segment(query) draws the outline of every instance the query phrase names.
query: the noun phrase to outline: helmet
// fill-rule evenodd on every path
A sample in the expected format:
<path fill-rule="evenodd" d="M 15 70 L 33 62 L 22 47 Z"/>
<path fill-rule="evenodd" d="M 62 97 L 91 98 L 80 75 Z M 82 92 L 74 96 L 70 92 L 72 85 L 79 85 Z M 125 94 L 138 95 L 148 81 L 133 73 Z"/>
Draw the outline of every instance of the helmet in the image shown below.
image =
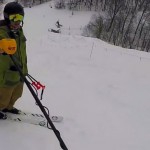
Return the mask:
<path fill-rule="evenodd" d="M 7 3 L 4 8 L 3 15 L 4 13 L 4 18 L 8 23 L 9 21 L 9 15 L 14 14 L 19 14 L 23 16 L 24 16 L 24 11 L 23 6 L 22 6 L 17 2 L 9 2 L 11 3 Z"/>

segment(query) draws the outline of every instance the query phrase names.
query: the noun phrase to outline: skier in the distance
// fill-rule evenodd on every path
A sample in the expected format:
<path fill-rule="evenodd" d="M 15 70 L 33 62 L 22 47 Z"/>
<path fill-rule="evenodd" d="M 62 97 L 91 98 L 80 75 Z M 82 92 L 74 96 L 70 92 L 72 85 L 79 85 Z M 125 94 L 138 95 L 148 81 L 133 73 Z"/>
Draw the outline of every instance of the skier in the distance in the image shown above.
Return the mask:
<path fill-rule="evenodd" d="M 57 28 L 63 27 L 62 26 L 59 22 L 59 20 L 58 20 L 55 25 L 56 25 Z"/>
<path fill-rule="evenodd" d="M 24 83 L 21 80 L 19 73 L 16 68 L 9 55 L 7 55 L 1 48 L 0 53 L 0 119 L 6 119 L 7 117 L 6 111 L 7 112 L 17 114 L 21 111 L 14 107 L 15 102 L 22 96 L 23 88 Z M 13 54 L 14 59 L 15 58 L 21 69 L 23 74 L 25 75 L 28 73 L 27 66 L 26 44 L 26 39 L 24 35 L 22 27 L 23 27 L 24 11 L 23 7 L 17 2 L 10 2 L 5 5 L 3 13 L 4 15 L 4 20 L 0 20 L 0 40 L 7 39 L 15 39 L 17 46 L 17 50 L 15 54 Z"/>

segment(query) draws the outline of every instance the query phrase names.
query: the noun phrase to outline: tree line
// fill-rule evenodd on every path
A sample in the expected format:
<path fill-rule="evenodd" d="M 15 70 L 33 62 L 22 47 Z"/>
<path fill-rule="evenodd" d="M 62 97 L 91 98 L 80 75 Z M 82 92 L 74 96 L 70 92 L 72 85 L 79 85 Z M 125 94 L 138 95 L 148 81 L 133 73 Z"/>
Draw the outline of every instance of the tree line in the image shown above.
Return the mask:
<path fill-rule="evenodd" d="M 25 7 L 31 7 L 36 5 L 41 4 L 45 2 L 52 1 L 50 0 L 15 0 L 15 1 L 20 3 Z"/>
<path fill-rule="evenodd" d="M 85 27 L 83 35 L 95 37 L 116 45 L 128 48 L 136 49 L 149 52 L 150 50 L 150 0 L 57 0 L 56 3 L 56 8 L 68 8 L 71 10 L 89 10 L 98 12 L 98 15 L 93 16 L 93 17 L 89 24 Z"/>

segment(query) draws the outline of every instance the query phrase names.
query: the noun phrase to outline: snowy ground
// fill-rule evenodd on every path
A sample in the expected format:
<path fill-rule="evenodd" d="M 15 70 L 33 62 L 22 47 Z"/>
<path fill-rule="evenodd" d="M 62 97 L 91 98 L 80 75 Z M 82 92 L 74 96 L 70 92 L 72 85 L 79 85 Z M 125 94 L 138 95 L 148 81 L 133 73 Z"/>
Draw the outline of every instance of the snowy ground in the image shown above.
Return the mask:
<path fill-rule="evenodd" d="M 84 12 L 75 12 L 75 16 L 71 16 L 71 12 L 64 10 L 57 10 L 49 7 L 50 2 L 42 5 L 25 9 L 26 14 L 24 28 L 25 33 L 28 40 L 27 43 L 29 73 L 42 83 L 46 85 L 46 89 L 42 103 L 47 106 L 52 114 L 64 115 L 64 121 L 60 124 L 55 124 L 56 128 L 60 131 L 61 135 L 69 150 L 150 150 L 150 95 L 150 54 L 134 50 L 129 50 L 110 45 L 98 39 L 88 38 L 76 35 L 75 32 L 70 33 L 58 34 L 48 32 L 48 29 L 53 27 L 58 18 L 65 28 L 72 26 L 78 28 L 77 35 L 81 31 L 80 27 L 85 25 L 90 19 L 90 13 Z M 42 150 L 60 150 L 59 142 L 52 131 L 44 128 L 32 125 L 4 121 L 0 121 L 0 148 L 6 150 Z M 38 113 L 40 112 L 26 86 L 23 96 L 15 106 L 23 110 Z"/>

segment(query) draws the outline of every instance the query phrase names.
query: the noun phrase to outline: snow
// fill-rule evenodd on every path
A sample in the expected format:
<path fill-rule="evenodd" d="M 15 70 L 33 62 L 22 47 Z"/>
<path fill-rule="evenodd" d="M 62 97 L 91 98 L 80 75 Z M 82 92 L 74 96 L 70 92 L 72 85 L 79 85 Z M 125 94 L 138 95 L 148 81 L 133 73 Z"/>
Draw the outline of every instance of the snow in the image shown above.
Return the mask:
<path fill-rule="evenodd" d="M 51 114 L 62 115 L 65 120 L 61 123 L 55 123 L 56 128 L 60 131 L 61 136 L 69 150 L 149 150 L 150 148 L 150 91 L 150 68 L 150 54 L 134 50 L 124 49 L 120 47 L 114 46 L 97 39 L 80 36 L 81 28 L 88 23 L 93 12 L 74 12 L 73 17 L 68 10 L 57 10 L 50 7 L 50 2 L 36 6 L 32 8 L 25 8 L 25 12 L 24 31 L 27 38 L 27 46 L 29 73 L 46 86 L 42 104 L 49 108 Z M 25 150 L 29 149 L 36 150 L 61 150 L 60 145 L 53 131 L 38 126 L 26 124 L 7 121 L 0 121 L 0 140 L 1 149 L 8 150 Z M 16 107 L 26 111 L 40 113 L 39 107 L 35 105 L 35 102 L 26 86 L 25 85 L 24 93 L 21 99 L 16 103 Z M 63 26 L 61 35 L 47 31 L 54 26 L 58 19 Z M 66 32 L 67 27 L 73 28 L 70 31 Z M 73 30 L 74 27 L 78 30 Z"/>

